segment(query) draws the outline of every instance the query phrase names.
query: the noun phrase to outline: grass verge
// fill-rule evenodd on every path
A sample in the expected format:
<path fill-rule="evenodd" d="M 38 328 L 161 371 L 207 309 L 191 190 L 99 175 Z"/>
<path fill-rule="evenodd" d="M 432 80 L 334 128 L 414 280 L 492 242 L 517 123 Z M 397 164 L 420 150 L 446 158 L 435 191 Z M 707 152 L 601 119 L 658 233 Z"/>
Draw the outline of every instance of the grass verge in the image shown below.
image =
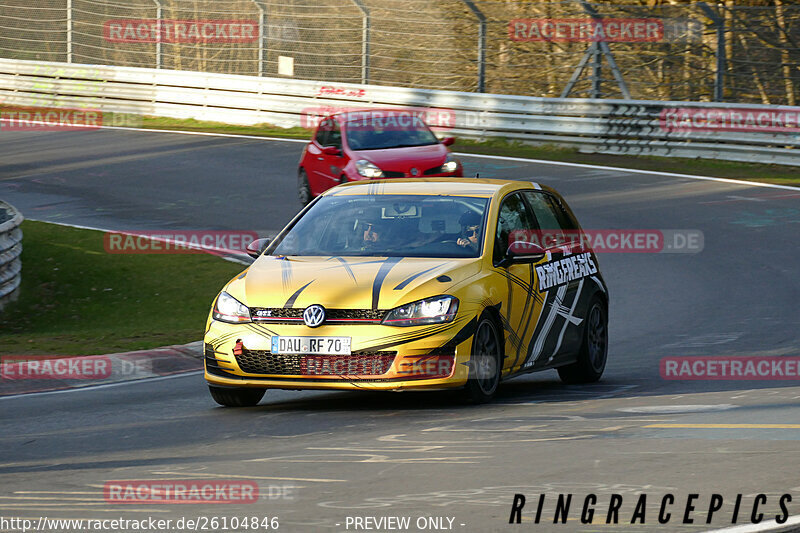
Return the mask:
<path fill-rule="evenodd" d="M 221 287 L 245 267 L 205 254 L 157 255 L 119 255 L 106 253 L 103 244 L 103 232 L 65 227 L 41 222 L 25 221 L 23 225 L 23 267 L 21 291 L 18 300 L 0 311 L 0 354 L 89 355 L 138 350 L 174 344 L 183 344 L 201 339 L 212 300 Z"/>

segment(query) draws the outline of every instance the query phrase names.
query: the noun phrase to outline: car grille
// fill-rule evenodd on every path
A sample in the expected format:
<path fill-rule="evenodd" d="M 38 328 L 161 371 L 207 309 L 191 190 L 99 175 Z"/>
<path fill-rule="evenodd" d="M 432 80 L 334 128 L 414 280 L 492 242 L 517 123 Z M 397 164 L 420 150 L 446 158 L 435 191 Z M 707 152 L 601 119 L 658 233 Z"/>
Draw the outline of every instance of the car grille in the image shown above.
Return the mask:
<path fill-rule="evenodd" d="M 361 309 L 326 309 L 326 323 L 380 323 L 383 319 L 387 311 L 383 310 Z M 305 309 L 301 308 L 251 308 L 251 314 L 255 322 L 283 323 L 296 324 L 302 322 Z M 260 313 L 267 316 L 259 316 Z"/>
<path fill-rule="evenodd" d="M 430 168 L 424 171 L 423 175 L 427 176 L 432 175 L 443 173 L 442 166 L 435 166 L 437 167 Z"/>
<path fill-rule="evenodd" d="M 355 352 L 349 356 L 305 355 L 291 354 L 273 354 L 265 350 L 244 350 L 241 355 L 235 355 L 238 364 L 242 371 L 251 374 L 284 375 L 309 375 L 313 376 L 328 375 L 381 375 L 387 373 L 397 355 L 397 351 L 361 352 Z"/>
<path fill-rule="evenodd" d="M 405 177 L 405 173 L 404 172 L 392 171 L 384 171 L 386 170 L 382 171 L 385 178 L 401 178 Z"/>

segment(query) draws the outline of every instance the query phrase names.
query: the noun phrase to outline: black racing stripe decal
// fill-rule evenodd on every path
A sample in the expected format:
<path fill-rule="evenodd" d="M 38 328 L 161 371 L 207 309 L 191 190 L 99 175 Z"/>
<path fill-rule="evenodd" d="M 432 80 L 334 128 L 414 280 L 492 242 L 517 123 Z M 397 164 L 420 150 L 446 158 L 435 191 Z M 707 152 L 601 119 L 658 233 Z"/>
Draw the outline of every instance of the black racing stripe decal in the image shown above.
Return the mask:
<path fill-rule="evenodd" d="M 382 285 L 386 277 L 391 269 L 403 259 L 400 257 L 390 257 L 385 260 L 379 270 L 373 282 L 372 293 L 372 310 L 378 310 L 379 298 Z"/>
<path fill-rule="evenodd" d="M 284 308 L 292 308 L 296 300 L 299 296 L 302 291 L 316 280 L 312 280 L 305 285 L 298 289 L 287 301 L 284 305 Z"/>
<path fill-rule="evenodd" d="M 389 343 L 403 341 L 407 339 L 423 333 L 439 333 L 452 328 L 463 320 L 457 319 L 454 322 L 432 326 L 420 331 L 401 333 L 399 334 L 386 336 L 373 339 L 374 342 Z"/>
<path fill-rule="evenodd" d="M 403 281 L 394 288 L 394 290 L 400 290 L 404 289 L 407 285 L 415 279 L 442 266 L 443 265 L 438 265 L 412 275 L 410 277 Z"/>
<path fill-rule="evenodd" d="M 389 342 L 378 345 L 371 346 L 363 349 L 363 351 L 379 351 L 390 347 L 402 345 L 436 335 L 440 332 L 438 331 L 431 332 L 418 334 L 403 340 Z"/>
<path fill-rule="evenodd" d="M 475 331 L 477 327 L 477 318 L 473 317 L 461 330 L 459 330 L 453 338 L 442 346 L 442 348 L 448 348 L 455 347 L 468 339 L 475 334 Z"/>
<path fill-rule="evenodd" d="M 355 282 L 356 280 L 354 273 L 352 269 L 345 259 L 341 258 L 343 257 L 335 257 L 331 258 L 337 260 L 341 263 L 341 265 L 346 271 L 352 280 Z"/>
<path fill-rule="evenodd" d="M 363 350 L 381 349 L 387 347 L 404 344 L 444 332 L 457 326 L 462 322 L 468 318 L 466 316 L 462 318 L 457 318 L 453 323 L 442 324 L 430 327 L 423 330 L 414 332 L 377 338 L 373 342 L 380 342 L 380 344 L 367 348 L 363 348 Z"/>
<path fill-rule="evenodd" d="M 266 334 L 270 336 L 277 335 L 277 333 L 269 329 L 262 325 L 258 324 L 248 324 L 247 327 L 253 331 L 262 335 Z"/>
<path fill-rule="evenodd" d="M 209 340 L 208 343 L 214 346 L 218 346 L 230 339 L 240 334 L 239 332 L 231 332 L 233 333 L 228 333 L 220 336 L 214 339 Z"/>
<path fill-rule="evenodd" d="M 533 302 L 531 302 L 531 296 L 534 296 L 533 288 L 535 276 L 534 275 L 534 268 L 532 264 L 529 264 L 529 272 L 531 283 L 531 290 L 527 291 L 526 301 L 520 322 L 520 328 L 524 322 L 524 327 L 522 333 L 521 338 L 526 338 L 530 323 L 530 319 L 534 310 L 537 299 L 534 297 Z M 515 357 L 514 366 L 516 366 L 521 354 L 521 345 L 517 348 L 517 352 Z"/>

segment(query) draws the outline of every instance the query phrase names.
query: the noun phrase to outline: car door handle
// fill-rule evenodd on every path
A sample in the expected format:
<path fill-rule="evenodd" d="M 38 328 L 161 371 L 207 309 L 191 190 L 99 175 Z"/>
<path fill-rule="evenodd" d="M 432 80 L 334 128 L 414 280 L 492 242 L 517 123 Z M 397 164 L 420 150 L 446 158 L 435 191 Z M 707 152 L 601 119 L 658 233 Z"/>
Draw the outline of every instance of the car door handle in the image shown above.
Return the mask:
<path fill-rule="evenodd" d="M 316 158 L 320 161 L 324 161 L 324 157 L 318 157 Z"/>

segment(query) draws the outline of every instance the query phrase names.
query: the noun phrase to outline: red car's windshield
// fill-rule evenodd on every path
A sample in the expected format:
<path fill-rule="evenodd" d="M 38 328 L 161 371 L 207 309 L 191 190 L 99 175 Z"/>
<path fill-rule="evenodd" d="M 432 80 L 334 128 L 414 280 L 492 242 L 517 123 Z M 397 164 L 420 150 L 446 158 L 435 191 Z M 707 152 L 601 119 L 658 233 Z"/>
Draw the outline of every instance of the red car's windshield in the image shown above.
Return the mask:
<path fill-rule="evenodd" d="M 365 117 L 351 119 L 345 123 L 345 133 L 348 146 L 353 150 L 371 150 L 430 145 L 440 142 L 422 120 L 415 116 L 401 115 L 389 115 L 383 116 L 365 115 Z"/>

